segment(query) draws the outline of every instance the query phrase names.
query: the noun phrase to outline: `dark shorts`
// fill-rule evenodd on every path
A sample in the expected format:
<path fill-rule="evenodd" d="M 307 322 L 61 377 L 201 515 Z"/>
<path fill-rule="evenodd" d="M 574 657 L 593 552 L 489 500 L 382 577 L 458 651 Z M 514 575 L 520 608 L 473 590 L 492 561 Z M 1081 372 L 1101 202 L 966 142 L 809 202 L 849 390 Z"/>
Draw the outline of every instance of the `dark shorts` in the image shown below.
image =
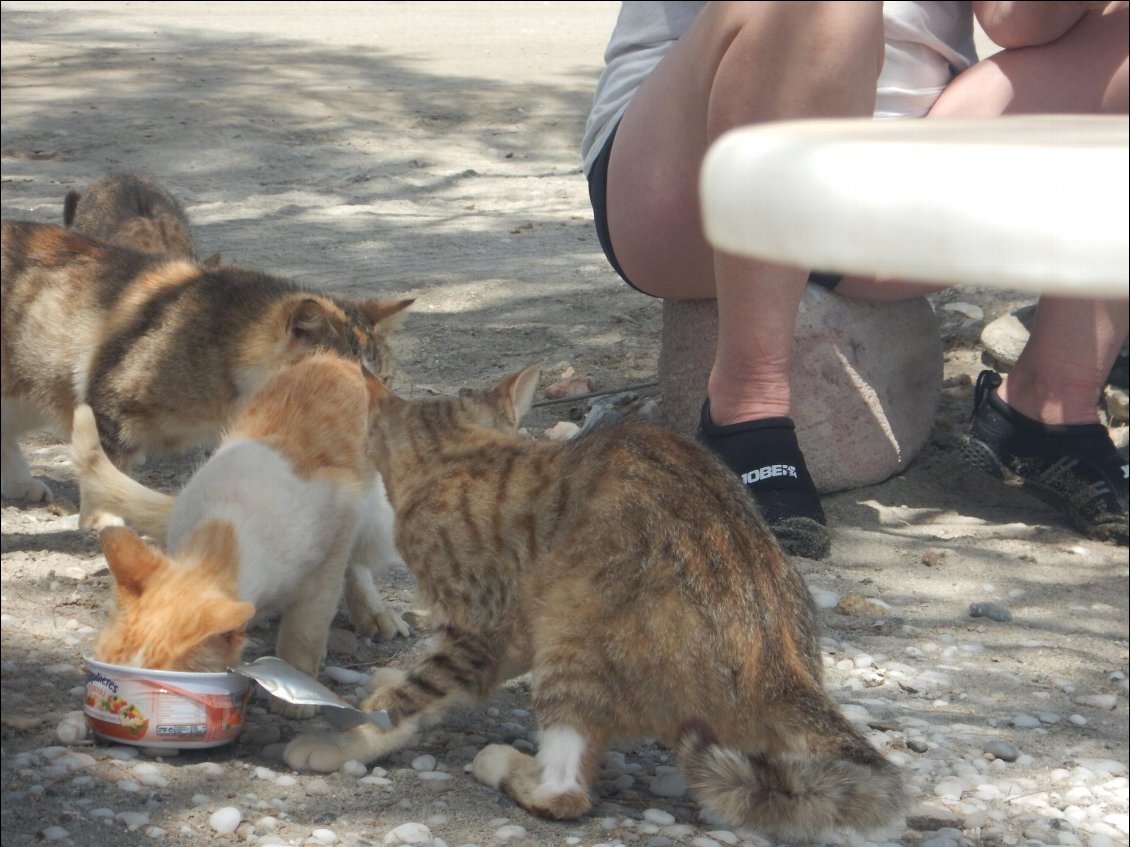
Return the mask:
<path fill-rule="evenodd" d="M 642 293 L 646 293 L 633 284 L 621 267 L 615 255 L 610 238 L 606 209 L 607 193 L 607 174 L 610 155 L 618 128 L 618 124 L 608 138 L 593 163 L 588 175 L 589 196 L 593 211 L 595 228 L 599 243 L 609 263 L 621 278 L 631 286 Z M 807 282 L 832 291 L 843 278 L 843 274 L 812 271 Z"/>

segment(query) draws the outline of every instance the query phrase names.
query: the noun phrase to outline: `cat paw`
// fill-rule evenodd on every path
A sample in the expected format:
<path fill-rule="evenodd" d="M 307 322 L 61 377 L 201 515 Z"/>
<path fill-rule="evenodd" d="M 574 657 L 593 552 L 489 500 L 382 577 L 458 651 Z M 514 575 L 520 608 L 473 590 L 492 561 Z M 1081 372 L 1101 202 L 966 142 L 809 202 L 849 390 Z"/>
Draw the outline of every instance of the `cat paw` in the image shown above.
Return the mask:
<path fill-rule="evenodd" d="M 89 529 L 97 533 L 109 527 L 125 526 L 124 519 L 109 512 L 96 511 L 90 514 L 83 513 L 80 508 L 79 526 L 85 529 Z"/>
<path fill-rule="evenodd" d="M 28 477 L 24 479 L 8 479 L 4 480 L 1 493 L 5 499 L 36 503 L 41 502 L 51 502 L 53 496 L 49 486 L 37 479 Z"/>
<path fill-rule="evenodd" d="M 472 773 L 478 781 L 495 789 L 500 789 L 501 783 L 513 769 L 515 758 L 524 755 L 511 746 L 503 744 L 492 744 L 483 748 L 474 758 L 472 764 Z"/>
<path fill-rule="evenodd" d="M 285 718 L 299 720 L 309 719 L 318 714 L 319 706 L 294 704 L 272 696 L 269 701 L 268 707 L 271 712 Z"/>
<path fill-rule="evenodd" d="M 378 635 L 382 641 L 388 641 L 398 637 L 407 638 L 412 633 L 409 626 L 398 613 L 381 604 L 379 607 L 369 608 L 355 614 L 351 611 L 350 618 L 359 637 L 366 640 Z"/>
<path fill-rule="evenodd" d="M 328 773 L 338 771 L 351 757 L 342 743 L 348 736 L 337 733 L 302 734 L 289 742 L 284 751 L 283 758 L 287 765 L 295 770 Z"/>

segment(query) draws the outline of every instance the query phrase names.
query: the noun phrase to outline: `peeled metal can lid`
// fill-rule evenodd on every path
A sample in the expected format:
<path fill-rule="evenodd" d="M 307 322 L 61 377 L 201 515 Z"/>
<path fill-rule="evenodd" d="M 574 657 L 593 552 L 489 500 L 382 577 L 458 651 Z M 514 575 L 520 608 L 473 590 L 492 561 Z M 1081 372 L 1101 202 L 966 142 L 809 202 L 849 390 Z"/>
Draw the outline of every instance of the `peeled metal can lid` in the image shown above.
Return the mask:
<path fill-rule="evenodd" d="M 271 694 L 287 702 L 298 705 L 312 705 L 319 706 L 323 715 L 330 724 L 340 730 L 346 730 L 369 722 L 383 730 L 392 729 L 392 723 L 387 710 L 363 711 L 348 704 L 342 698 L 314 679 L 277 657 L 266 656 L 251 662 L 233 666 L 229 670 L 255 681 Z"/>

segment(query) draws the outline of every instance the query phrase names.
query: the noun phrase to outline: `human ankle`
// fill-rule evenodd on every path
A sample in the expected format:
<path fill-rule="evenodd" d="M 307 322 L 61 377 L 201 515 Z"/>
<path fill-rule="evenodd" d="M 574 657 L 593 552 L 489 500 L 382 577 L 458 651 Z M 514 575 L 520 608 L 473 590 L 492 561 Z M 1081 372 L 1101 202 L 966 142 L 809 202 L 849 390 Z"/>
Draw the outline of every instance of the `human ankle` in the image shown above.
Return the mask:
<path fill-rule="evenodd" d="M 997 390 L 998 397 L 1011 408 L 1034 421 L 1053 426 L 1089 425 L 1099 423 L 1097 403 L 1099 391 L 1089 384 L 1063 380 L 1054 385 L 1025 378 L 1022 374 L 1010 373 Z"/>

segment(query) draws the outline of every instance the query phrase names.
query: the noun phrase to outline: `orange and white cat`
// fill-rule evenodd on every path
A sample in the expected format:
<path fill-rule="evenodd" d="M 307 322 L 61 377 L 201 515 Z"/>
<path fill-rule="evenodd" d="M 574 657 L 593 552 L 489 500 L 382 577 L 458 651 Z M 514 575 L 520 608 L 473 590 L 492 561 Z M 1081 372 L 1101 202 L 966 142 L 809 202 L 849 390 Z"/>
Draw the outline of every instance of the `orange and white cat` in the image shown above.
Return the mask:
<path fill-rule="evenodd" d="M 536 758 L 507 745 L 489 745 L 474 758 L 473 774 L 532 813 L 557 820 L 578 817 L 591 807 L 590 787 L 605 745 L 617 739 L 655 737 L 675 748 L 691 789 L 703 804 L 728 821 L 787 838 L 809 837 L 831 830 L 880 828 L 901 810 L 903 777 L 844 716 L 824 689 L 814 604 L 803 581 L 734 475 L 698 443 L 658 427 L 627 425 L 595 430 L 564 443 L 531 442 L 514 432 L 538 385 L 536 368 L 506 377 L 489 391 L 413 401 L 399 399 L 373 378 L 372 452 L 396 515 L 396 542 L 435 621 L 435 647 L 408 670 L 379 669 L 365 710 L 387 709 L 394 726 L 386 731 L 369 724 L 343 733 L 299 736 L 288 744 L 283 758 L 294 768 L 333 771 L 348 759 L 368 762 L 410 745 L 417 732 L 452 709 L 487 698 L 506 679 L 528 672 L 540 736 Z"/>
<path fill-rule="evenodd" d="M 109 527 L 101 533 L 103 549 L 116 583 L 117 610 L 98 638 L 93 656 L 101 661 L 155 669 L 221 671 L 237 661 L 244 643 L 244 629 L 254 614 L 281 613 L 276 648 L 278 657 L 314 677 L 325 652 L 328 630 L 345 590 L 351 623 L 362 635 L 407 636 L 408 628 L 396 613 L 386 607 L 374 585 L 374 575 L 403 565 L 393 543 L 393 513 L 369 455 L 367 438 L 369 399 L 360 365 L 331 353 L 315 353 L 277 374 L 250 398 L 215 451 L 175 498 L 149 489 L 118 470 L 101 449 L 91 408 L 81 404 L 76 410 L 72 446 L 83 498 L 95 509 L 110 509 L 143 531 L 167 539 L 165 552 L 124 527 Z M 309 716 L 315 710 L 272 700 L 272 708 L 294 717 Z"/>

